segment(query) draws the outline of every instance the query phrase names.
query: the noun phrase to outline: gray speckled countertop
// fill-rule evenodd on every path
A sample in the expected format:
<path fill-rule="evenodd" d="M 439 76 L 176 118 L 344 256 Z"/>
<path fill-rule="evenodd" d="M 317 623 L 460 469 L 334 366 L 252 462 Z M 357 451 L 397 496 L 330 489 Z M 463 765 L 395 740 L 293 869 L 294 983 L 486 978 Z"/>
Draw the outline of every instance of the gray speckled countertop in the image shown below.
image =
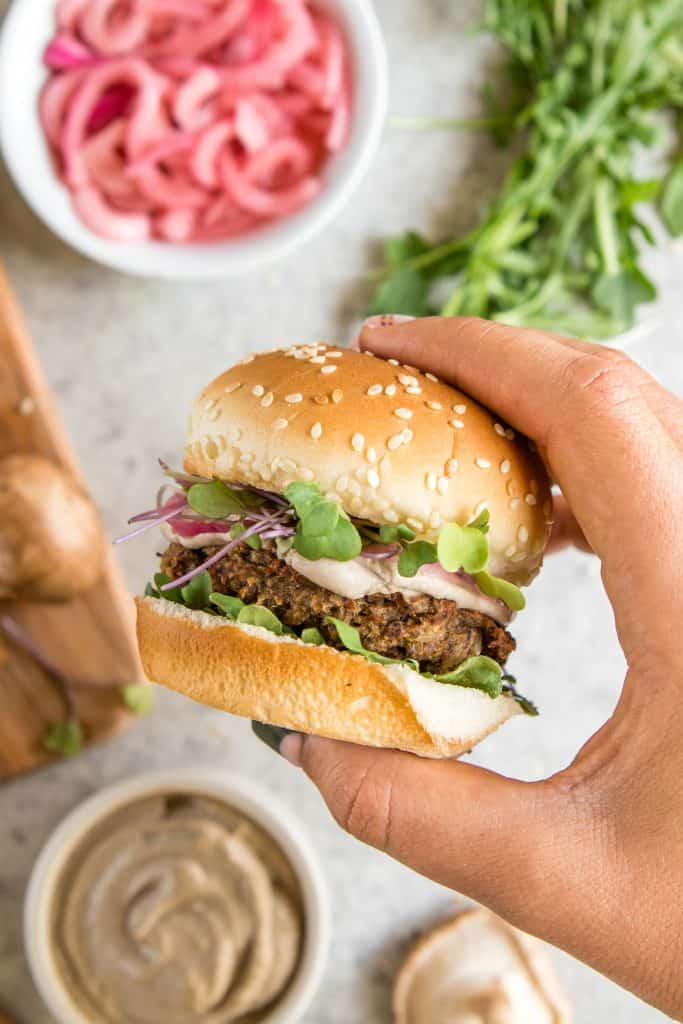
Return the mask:
<path fill-rule="evenodd" d="M 322 337 L 345 340 L 367 297 L 361 278 L 377 236 L 418 224 L 436 232 L 471 221 L 501 173 L 505 158 L 481 138 L 405 135 L 389 128 L 373 170 L 340 220 L 300 254 L 266 273 L 220 284 L 165 284 L 125 277 L 85 261 L 55 239 L 26 209 L 0 166 L 0 257 L 7 263 L 40 353 L 110 534 L 116 534 L 129 514 L 146 506 L 157 485 L 156 456 L 178 460 L 189 401 L 207 380 L 252 348 Z M 217 713 L 166 692 L 159 692 L 155 713 L 115 740 L 72 760 L 0 787 L 0 1000 L 32 1024 L 49 1022 L 28 977 L 21 937 L 22 898 L 32 862 L 53 827 L 78 801 L 106 784 L 154 768 L 183 766 L 241 773 L 264 784 L 302 819 L 319 852 L 333 897 L 334 933 L 332 952 L 323 986 L 305 1024 L 388 1024 L 390 981 L 403 945 L 417 927 L 450 907 L 451 894 L 341 834 L 306 780 L 253 739 L 246 722 Z M 537 778 L 564 766 L 615 705 L 624 666 L 595 561 L 569 553 L 552 562 L 531 592 L 528 611 L 516 624 L 519 651 L 512 665 L 526 692 L 542 706 L 542 719 L 516 719 L 477 751 L 476 761 L 528 778 Z M 477 4 L 429 0 L 378 0 L 392 67 L 392 112 L 403 114 L 466 114 L 476 111 L 476 92 L 491 50 L 463 30 L 475 20 Z M 663 287 L 663 299 L 647 316 L 656 326 L 635 351 L 673 390 L 683 391 L 683 298 L 673 284 L 683 268 L 682 256 L 667 248 L 651 260 Z M 654 1022 L 665 1018 L 567 956 L 555 956 L 580 1021 Z M 130 588 L 139 590 L 153 565 L 154 538 L 127 545 L 120 553 Z"/>

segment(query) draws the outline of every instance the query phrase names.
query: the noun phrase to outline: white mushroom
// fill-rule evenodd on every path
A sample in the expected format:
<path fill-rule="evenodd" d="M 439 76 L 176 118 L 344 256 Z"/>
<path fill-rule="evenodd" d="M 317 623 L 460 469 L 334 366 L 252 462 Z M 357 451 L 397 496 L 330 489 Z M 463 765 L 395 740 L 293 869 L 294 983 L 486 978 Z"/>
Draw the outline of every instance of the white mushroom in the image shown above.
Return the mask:
<path fill-rule="evenodd" d="M 395 981 L 393 996 L 394 1024 L 568 1024 L 570 1017 L 569 1007 L 557 981 L 543 944 L 527 935 L 516 930 L 484 908 L 473 908 L 462 912 L 422 936 L 403 962 Z"/>
<path fill-rule="evenodd" d="M 73 480 L 56 465 L 41 456 L 17 454 L 0 459 L 0 599 L 48 601 L 67 600 L 92 586 L 101 575 L 104 555 L 104 538 L 97 513 L 91 500 Z"/>

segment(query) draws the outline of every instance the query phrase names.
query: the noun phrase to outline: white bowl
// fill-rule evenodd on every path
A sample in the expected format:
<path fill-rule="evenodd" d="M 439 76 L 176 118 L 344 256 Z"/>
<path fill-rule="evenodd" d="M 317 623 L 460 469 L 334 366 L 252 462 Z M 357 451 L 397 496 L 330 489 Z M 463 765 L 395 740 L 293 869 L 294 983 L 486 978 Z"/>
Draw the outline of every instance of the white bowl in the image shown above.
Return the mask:
<path fill-rule="evenodd" d="M 226 803 L 245 813 L 273 836 L 292 865 L 300 885 L 303 902 L 305 931 L 303 948 L 298 968 L 287 989 L 263 1020 L 263 1024 L 296 1024 L 310 1004 L 318 988 L 327 959 L 330 935 L 330 917 L 328 893 L 318 860 L 305 836 L 287 808 L 277 803 L 269 793 L 236 777 L 217 777 L 207 774 L 169 771 L 149 773 L 107 788 L 85 801 L 67 816 L 54 831 L 36 861 L 29 881 L 24 908 L 24 942 L 32 977 L 47 1007 L 59 1024 L 93 1024 L 75 1006 L 61 980 L 50 946 L 51 905 L 56 883 L 66 862 L 85 834 L 99 821 L 117 809 L 137 799 L 163 793 L 191 793 L 209 797 Z"/>
<path fill-rule="evenodd" d="M 41 56 L 54 31 L 54 0 L 14 0 L 6 17 L 0 40 L 0 148 L 10 173 L 22 195 L 37 215 L 61 238 L 86 256 L 122 271 L 147 276 L 181 279 L 219 278 L 250 271 L 287 254 L 319 232 L 341 210 L 365 174 L 378 145 L 386 113 L 387 97 L 387 70 L 384 43 L 371 0 L 314 0 L 316 5 L 331 11 L 344 29 L 352 55 L 354 88 L 354 109 L 351 134 L 346 146 L 328 162 L 324 172 L 324 186 L 320 195 L 304 209 L 248 237 L 219 243 L 181 245 L 157 242 L 127 243 L 109 241 L 89 231 L 73 210 L 69 193 L 55 175 L 38 114 L 38 97 L 47 75 Z"/>

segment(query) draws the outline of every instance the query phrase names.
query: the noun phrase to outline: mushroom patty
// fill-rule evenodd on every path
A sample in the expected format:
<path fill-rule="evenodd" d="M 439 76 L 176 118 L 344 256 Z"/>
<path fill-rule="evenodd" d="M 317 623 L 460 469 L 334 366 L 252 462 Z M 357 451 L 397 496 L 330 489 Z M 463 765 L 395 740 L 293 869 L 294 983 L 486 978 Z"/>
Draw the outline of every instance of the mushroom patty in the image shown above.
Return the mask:
<path fill-rule="evenodd" d="M 423 671 L 437 673 L 450 671 L 471 656 L 485 654 L 503 665 L 515 646 L 513 637 L 492 619 L 480 612 L 459 608 L 455 602 L 426 595 L 406 597 L 400 593 L 371 595 L 357 600 L 343 597 L 314 583 L 298 573 L 271 549 L 254 550 L 246 544 L 240 544 L 209 569 L 215 592 L 237 596 L 246 603 L 263 605 L 275 613 L 284 624 L 297 630 L 314 627 L 320 631 L 328 645 L 343 649 L 334 626 L 325 621 L 327 615 L 340 619 L 358 629 L 364 648 L 395 659 L 415 659 Z M 218 548 L 189 549 L 173 542 L 162 556 L 161 569 L 172 579 L 178 578 L 205 562 Z"/>

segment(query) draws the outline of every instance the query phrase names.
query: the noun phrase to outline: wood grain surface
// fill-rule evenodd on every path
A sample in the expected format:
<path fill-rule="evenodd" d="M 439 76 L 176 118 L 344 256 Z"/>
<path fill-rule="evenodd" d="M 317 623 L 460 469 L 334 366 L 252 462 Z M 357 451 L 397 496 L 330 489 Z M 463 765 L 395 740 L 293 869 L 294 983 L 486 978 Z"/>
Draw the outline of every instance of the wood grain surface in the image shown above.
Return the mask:
<path fill-rule="evenodd" d="M 132 682 L 143 679 L 134 636 L 134 606 L 109 548 L 104 573 L 97 586 L 65 604 L 0 602 L 0 613 L 9 614 L 30 634 L 50 660 L 73 679 L 102 684 Z M 38 453 L 50 458 L 80 481 L 84 482 L 4 270 L 0 264 L 0 456 L 18 452 Z M 65 715 L 61 695 L 45 672 L 15 645 L 0 635 L 0 780 L 37 766 L 50 758 L 40 743 L 47 725 Z M 123 726 L 129 719 L 117 689 L 83 685 L 74 689 L 78 711 L 88 743 L 102 738 Z"/>

